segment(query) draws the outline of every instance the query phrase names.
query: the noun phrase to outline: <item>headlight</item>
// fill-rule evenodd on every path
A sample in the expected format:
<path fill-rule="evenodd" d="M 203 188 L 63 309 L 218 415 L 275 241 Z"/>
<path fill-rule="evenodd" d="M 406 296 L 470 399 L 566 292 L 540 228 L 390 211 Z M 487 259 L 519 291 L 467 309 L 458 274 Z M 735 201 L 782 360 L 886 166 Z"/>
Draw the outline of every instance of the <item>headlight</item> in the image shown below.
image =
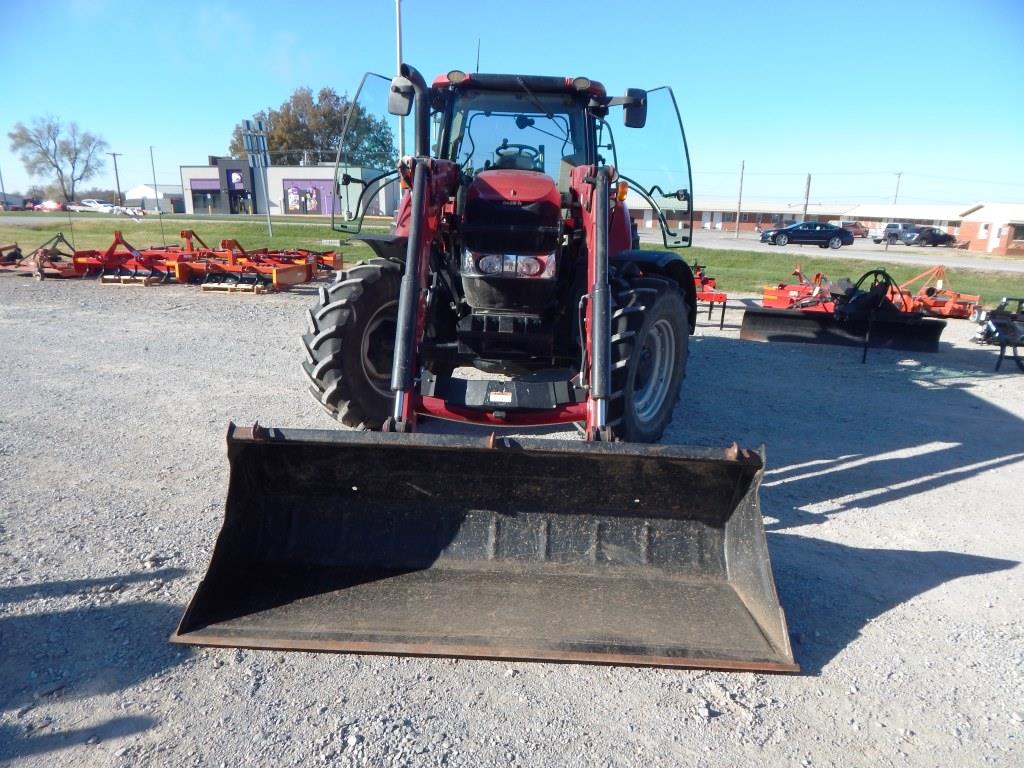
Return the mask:
<path fill-rule="evenodd" d="M 542 254 L 491 254 L 474 252 L 467 249 L 463 253 L 462 274 L 466 277 L 493 277 L 539 279 L 550 279 L 555 277 L 557 264 L 557 252 Z"/>

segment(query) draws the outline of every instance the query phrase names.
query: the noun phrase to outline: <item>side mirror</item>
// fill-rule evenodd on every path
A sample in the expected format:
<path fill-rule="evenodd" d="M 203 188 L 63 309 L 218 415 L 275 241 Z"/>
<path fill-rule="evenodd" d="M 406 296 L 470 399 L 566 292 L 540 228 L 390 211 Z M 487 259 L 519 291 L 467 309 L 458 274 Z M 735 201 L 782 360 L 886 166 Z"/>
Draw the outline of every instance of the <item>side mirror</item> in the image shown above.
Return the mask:
<path fill-rule="evenodd" d="M 625 126 L 631 128 L 642 128 L 645 126 L 647 113 L 647 93 L 644 89 L 628 88 L 623 104 L 623 114 Z"/>
<path fill-rule="evenodd" d="M 414 94 L 414 90 L 412 82 L 407 78 L 400 76 L 396 76 L 391 81 L 388 99 L 388 110 L 390 114 L 404 117 L 409 115 L 411 111 Z"/>

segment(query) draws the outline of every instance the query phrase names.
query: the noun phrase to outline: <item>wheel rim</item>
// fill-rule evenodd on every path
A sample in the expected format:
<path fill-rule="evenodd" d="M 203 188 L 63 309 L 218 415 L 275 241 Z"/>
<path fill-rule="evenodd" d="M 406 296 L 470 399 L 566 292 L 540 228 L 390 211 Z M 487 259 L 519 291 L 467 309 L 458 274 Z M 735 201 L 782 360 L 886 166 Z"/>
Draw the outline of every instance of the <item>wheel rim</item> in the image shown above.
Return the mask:
<path fill-rule="evenodd" d="M 779 235 L 776 239 L 777 244 L 783 246 L 787 244 L 788 240 L 787 235 Z"/>
<path fill-rule="evenodd" d="M 391 396 L 390 382 L 394 350 L 395 333 L 397 321 L 397 300 L 380 306 L 367 323 L 361 342 L 361 356 L 364 372 L 370 385 L 383 396 Z"/>
<path fill-rule="evenodd" d="M 833 237 L 829 242 L 830 247 L 834 249 L 838 249 L 841 245 L 841 239 L 838 237 Z"/>
<path fill-rule="evenodd" d="M 639 352 L 639 359 L 633 384 L 633 400 L 635 413 L 638 420 L 646 422 L 655 418 L 667 398 L 669 386 L 675 367 L 676 346 L 674 328 L 668 319 L 660 319 L 651 327 Z"/>

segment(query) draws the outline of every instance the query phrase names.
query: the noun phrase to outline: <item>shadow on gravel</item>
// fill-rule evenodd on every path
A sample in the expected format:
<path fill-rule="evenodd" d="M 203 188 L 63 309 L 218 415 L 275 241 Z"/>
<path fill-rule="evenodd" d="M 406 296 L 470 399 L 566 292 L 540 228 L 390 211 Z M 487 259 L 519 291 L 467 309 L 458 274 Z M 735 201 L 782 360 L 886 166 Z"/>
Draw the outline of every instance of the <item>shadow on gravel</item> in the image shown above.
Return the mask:
<path fill-rule="evenodd" d="M 0 603 L 12 603 L 31 598 L 47 598 L 60 597 L 76 592 L 95 591 L 116 586 L 151 581 L 155 579 L 168 580 L 179 578 L 187 573 L 183 568 L 162 568 L 138 573 L 88 579 L 45 582 L 13 586 L 0 586 Z"/>
<path fill-rule="evenodd" d="M 18 728 L 8 725 L 0 725 L 0 760 L 37 755 L 68 748 L 83 743 L 92 738 L 96 738 L 101 742 L 133 735 L 144 731 L 156 724 L 156 720 L 148 717 L 135 716 L 111 719 L 95 727 L 74 729 L 67 731 L 42 733 L 38 735 L 24 735 Z"/>
<path fill-rule="evenodd" d="M 848 645 L 857 639 L 864 627 L 877 617 L 923 593 L 954 579 L 1006 570 L 1019 564 L 1013 561 L 942 551 L 920 551 L 858 548 L 796 535 L 769 535 L 774 574 L 787 618 L 796 657 L 803 674 L 816 675 Z"/>
<path fill-rule="evenodd" d="M 962 495 L 941 493 L 961 481 L 993 471 L 1024 472 L 1024 420 L 972 393 L 973 382 L 991 377 L 1024 386 L 1024 377 L 993 373 L 993 350 L 950 348 L 931 355 L 874 350 L 862 366 L 858 349 L 793 344 L 765 344 L 720 337 L 695 338 L 686 386 L 687 401 L 677 409 L 673 437 L 683 443 L 694 433 L 710 444 L 736 441 L 745 446 L 767 445 L 767 467 L 761 496 L 767 531 L 787 531 L 787 535 L 768 534 L 772 561 L 798 660 L 805 672 L 816 675 L 877 616 L 950 580 L 1013 568 L 1015 561 L 950 552 L 858 548 L 789 533 L 798 528 L 819 525 L 835 515 L 851 515 L 885 504 L 909 515 L 923 511 L 922 500 L 907 510 L 909 500 L 928 491 L 934 508 L 983 524 L 987 513 Z M 718 394 L 724 387 L 730 394 L 728 401 Z"/>
<path fill-rule="evenodd" d="M 771 531 L 821 523 L 832 515 L 899 501 L 993 470 L 1024 464 L 1024 420 L 972 394 L 972 380 L 991 377 L 1006 378 L 977 365 L 980 359 L 991 360 L 988 350 L 954 350 L 954 354 L 917 354 L 877 351 L 865 366 L 859 363 L 859 352 L 839 347 L 756 343 L 717 337 L 702 337 L 694 346 L 696 359 L 686 383 L 689 396 L 700 402 L 702 388 L 735 388 L 736 409 L 711 415 L 723 441 L 737 440 L 743 446 L 767 445 L 768 465 L 762 492 L 765 512 L 778 521 L 767 526 Z"/>
<path fill-rule="evenodd" d="M 179 569 L 163 569 L 121 576 L 10 587 L 0 590 L 0 600 L 9 603 L 34 597 L 46 599 L 77 594 L 96 600 L 109 600 L 109 604 L 23 614 L 9 613 L 0 618 L 0 709 L 7 711 L 9 724 L 0 729 L 0 760 L 74 746 L 94 736 L 102 740 L 143 731 L 156 722 L 146 717 L 115 718 L 95 726 L 79 729 L 57 730 L 63 723 L 52 723 L 41 713 L 49 702 L 61 698 L 86 699 L 130 688 L 185 661 L 190 651 L 167 643 L 168 627 L 174 627 L 180 615 L 180 605 L 153 601 L 114 602 L 118 594 L 94 590 L 111 585 L 178 577 L 184 572 Z"/>

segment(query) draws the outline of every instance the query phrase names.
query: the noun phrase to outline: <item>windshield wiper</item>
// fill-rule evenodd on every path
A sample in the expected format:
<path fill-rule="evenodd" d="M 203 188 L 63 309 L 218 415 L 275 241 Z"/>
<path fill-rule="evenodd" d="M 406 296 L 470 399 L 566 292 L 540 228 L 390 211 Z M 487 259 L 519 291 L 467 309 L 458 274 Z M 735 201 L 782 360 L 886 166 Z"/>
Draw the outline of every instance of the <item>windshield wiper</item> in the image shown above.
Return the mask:
<path fill-rule="evenodd" d="M 530 90 L 526 85 L 522 76 L 517 76 L 516 79 L 530 99 L 534 106 L 549 119 L 553 119 L 553 113 L 546 109 L 542 103 Z"/>

